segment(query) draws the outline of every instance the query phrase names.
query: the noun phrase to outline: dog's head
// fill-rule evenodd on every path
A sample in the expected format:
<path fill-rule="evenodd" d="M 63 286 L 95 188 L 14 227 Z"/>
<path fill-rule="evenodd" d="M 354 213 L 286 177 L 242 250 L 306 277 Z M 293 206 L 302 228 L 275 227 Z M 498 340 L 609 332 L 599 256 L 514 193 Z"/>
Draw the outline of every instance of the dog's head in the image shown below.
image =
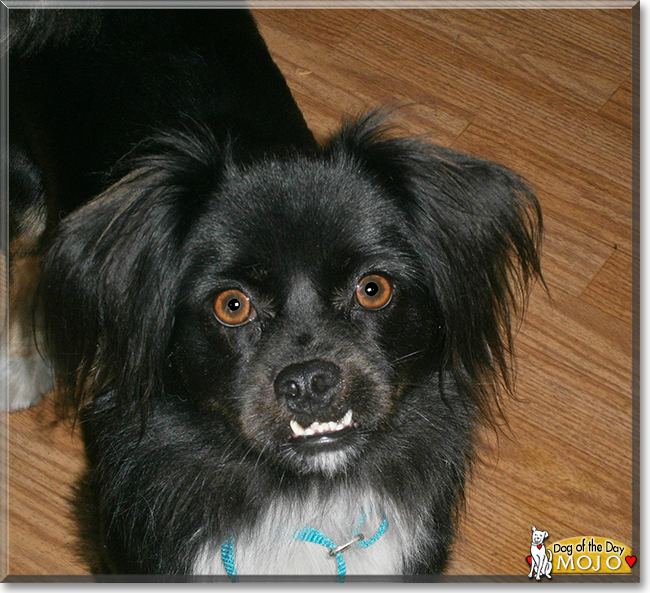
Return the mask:
<path fill-rule="evenodd" d="M 114 392 L 123 404 L 148 408 L 167 399 L 189 408 L 203 421 L 237 435 L 246 449 L 300 473 L 338 473 L 371 449 L 390 448 L 395 453 L 422 438 L 430 445 L 449 423 L 469 423 L 476 415 L 488 416 L 497 383 L 507 378 L 511 306 L 539 272 L 538 247 L 541 214 L 533 195 L 515 175 L 500 166 L 459 153 L 381 134 L 373 117 L 345 128 L 321 153 L 269 157 L 238 165 L 212 141 L 182 136 L 165 140 L 122 181 L 65 221 L 45 266 L 46 304 L 50 311 L 49 344 L 58 365 L 60 384 L 78 407 L 102 392 Z"/>
<path fill-rule="evenodd" d="M 538 545 L 543 543 L 544 539 L 548 537 L 548 532 L 544 531 L 537 530 L 535 526 L 532 526 L 532 544 Z"/>

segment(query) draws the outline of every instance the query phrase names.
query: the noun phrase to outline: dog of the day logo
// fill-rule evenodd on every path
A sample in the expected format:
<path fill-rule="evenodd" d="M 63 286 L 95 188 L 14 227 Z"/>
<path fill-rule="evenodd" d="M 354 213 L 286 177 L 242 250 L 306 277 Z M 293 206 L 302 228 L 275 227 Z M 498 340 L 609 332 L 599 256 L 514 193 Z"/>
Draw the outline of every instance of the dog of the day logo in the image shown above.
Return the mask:
<path fill-rule="evenodd" d="M 552 574 L 630 574 L 637 560 L 629 546 L 609 538 L 590 536 L 564 539 L 551 544 L 544 544 L 543 540 L 549 535 L 546 531 L 539 531 L 534 526 L 530 554 L 527 559 L 531 567 L 529 575 L 530 579 L 534 574 L 537 581 L 544 576 L 550 579 Z"/>

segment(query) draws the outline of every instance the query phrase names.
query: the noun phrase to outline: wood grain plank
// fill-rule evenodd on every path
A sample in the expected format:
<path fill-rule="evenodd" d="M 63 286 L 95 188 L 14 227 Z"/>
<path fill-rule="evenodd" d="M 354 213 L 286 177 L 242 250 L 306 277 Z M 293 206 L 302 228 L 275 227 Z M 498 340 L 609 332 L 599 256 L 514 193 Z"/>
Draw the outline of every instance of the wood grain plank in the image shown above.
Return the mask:
<path fill-rule="evenodd" d="M 75 527 L 71 514 L 70 500 L 72 484 L 81 471 L 84 461 L 81 443 L 78 434 L 73 432 L 68 424 L 57 421 L 52 396 L 48 396 L 35 408 L 12 414 L 9 419 L 9 570 L 10 574 L 87 574 L 87 570 L 76 557 Z"/>
<path fill-rule="evenodd" d="M 621 82 L 621 70 L 627 71 L 631 60 L 629 34 L 627 42 L 618 27 L 607 27 L 608 37 L 603 36 L 604 30 L 600 19 L 596 20 L 592 11 L 576 11 L 568 18 L 542 10 L 473 10 L 465 14 L 452 10 L 405 10 L 392 12 L 390 16 L 408 23 L 428 35 L 432 35 L 454 47 L 454 52 L 461 51 L 480 56 L 482 60 L 515 76 L 524 78 L 546 90 L 588 106 L 596 110 L 604 104 Z M 542 25 L 550 20 L 556 25 L 553 29 Z M 577 38 L 573 33 L 579 26 L 583 35 Z M 605 20 L 605 10 L 598 14 Z M 594 36 L 599 42 L 593 45 Z M 571 23 L 570 27 L 561 25 Z"/>
<path fill-rule="evenodd" d="M 477 121 L 494 126 L 516 138 L 535 138 L 538 145 L 546 151 L 574 162 L 627 187 L 631 187 L 631 167 L 630 162 L 631 132 L 599 116 L 593 110 L 541 88 L 522 75 L 515 75 L 472 54 L 457 49 L 451 44 L 423 34 L 415 28 L 393 19 L 383 13 L 374 13 L 364 19 L 339 48 L 351 52 L 358 48 L 362 49 L 365 62 L 375 71 L 390 71 L 402 79 L 419 80 L 421 87 L 434 95 L 450 101 L 450 96 L 465 109 L 478 114 Z M 631 60 L 625 71 L 621 72 L 620 82 L 631 72 Z M 625 150 L 620 150 L 623 141 Z"/>
<path fill-rule="evenodd" d="M 603 311 L 608 313 L 625 322 L 631 326 L 632 322 L 632 256 L 617 249 L 611 255 L 580 296 L 580 300 L 598 308 Z"/>
<path fill-rule="evenodd" d="M 544 295 L 534 295 L 524 324 L 518 334 L 518 343 L 534 348 L 538 353 L 556 358 L 558 365 L 564 367 L 567 374 L 576 372 L 598 379 L 602 385 L 619 392 L 628 393 L 631 383 L 631 336 L 629 325 L 598 309 L 555 288 L 551 293 L 552 300 Z"/>
<path fill-rule="evenodd" d="M 481 110 L 485 94 L 494 90 L 483 85 L 490 84 L 484 75 L 476 77 L 474 72 L 465 68 L 465 61 L 472 61 L 468 54 L 458 50 L 453 44 L 425 34 L 408 23 L 394 19 L 392 13 L 372 12 L 339 46 L 340 50 L 351 55 L 358 55 L 367 69 L 379 72 L 390 72 L 392 77 L 401 82 L 411 83 L 416 82 L 430 97 L 456 104 L 471 114 L 476 114 Z M 502 71 L 505 85 L 509 84 L 506 73 Z M 487 65 L 482 61 L 480 70 Z"/>
<path fill-rule="evenodd" d="M 319 139 L 325 139 L 338 127 L 345 116 L 355 116 L 382 105 L 391 108 L 409 105 L 411 113 L 427 112 L 427 126 L 417 123 L 418 116 L 412 119 L 413 133 L 419 134 L 425 131 L 439 143 L 448 144 L 466 128 L 472 115 L 454 103 L 441 100 L 431 101 L 431 96 L 416 82 L 398 79 L 391 73 L 371 68 L 355 56 L 313 40 L 307 43 L 296 36 L 292 28 L 287 25 L 277 26 L 278 15 L 274 14 L 274 19 L 266 17 L 260 21 L 260 30 L 269 44 L 270 48 L 292 91 L 299 103 L 311 128 Z"/>
<path fill-rule="evenodd" d="M 519 173 L 537 191 L 545 217 L 552 217 L 596 240 L 603 242 L 612 248 L 622 249 L 628 253 L 632 253 L 631 218 L 631 192 L 629 188 L 610 180 L 579 163 L 565 158 L 563 154 L 553 154 L 539 147 L 535 137 L 525 138 L 515 138 L 499 127 L 487 122 L 472 123 L 454 143 L 451 147 L 503 163 Z"/>
<path fill-rule="evenodd" d="M 514 95 L 509 101 L 505 96 L 487 105 L 475 122 L 479 125 L 501 131 L 507 128 L 512 136 L 525 139 L 534 138 L 539 148 L 558 159 L 563 159 L 577 168 L 583 167 L 591 174 L 603 177 L 628 189 L 632 186 L 631 152 L 632 148 L 631 130 L 587 110 L 539 93 L 536 99 Z"/>
<path fill-rule="evenodd" d="M 344 40 L 350 33 L 371 11 L 367 9 L 342 9 L 338 10 L 316 9 L 311 10 L 299 9 L 253 9 L 252 13 L 259 25 L 268 27 L 273 26 L 289 33 L 295 39 L 299 39 L 308 43 L 312 41 L 327 45 L 333 48 Z"/>
<path fill-rule="evenodd" d="M 561 289 L 577 296 L 582 293 L 596 273 L 601 269 L 611 252 L 611 248 L 604 242 L 580 231 L 573 226 L 555 218 L 552 214 L 547 214 L 544 219 L 545 228 L 544 233 L 542 267 L 545 281 L 551 290 Z"/>
<path fill-rule="evenodd" d="M 625 79 L 617 90 L 599 112 L 601 116 L 607 118 L 621 126 L 625 129 L 631 128 L 632 114 L 632 81 L 630 75 Z"/>

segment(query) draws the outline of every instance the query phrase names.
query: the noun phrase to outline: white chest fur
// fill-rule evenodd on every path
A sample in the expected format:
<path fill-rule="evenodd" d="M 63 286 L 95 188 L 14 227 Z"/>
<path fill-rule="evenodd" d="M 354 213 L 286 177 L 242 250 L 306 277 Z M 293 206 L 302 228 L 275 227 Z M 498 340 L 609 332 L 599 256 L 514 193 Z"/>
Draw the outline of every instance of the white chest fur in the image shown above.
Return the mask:
<path fill-rule="evenodd" d="M 375 542 L 366 547 L 352 546 L 342 552 L 348 575 L 374 575 L 403 574 L 405 563 L 416 555 L 423 535 L 421 530 L 391 503 L 381 499 L 372 493 L 361 495 L 351 492 L 339 492 L 324 500 L 315 493 L 300 501 L 278 500 L 251 529 L 235 536 L 234 559 L 238 575 L 250 574 L 265 575 L 337 575 L 337 559 L 329 554 L 329 549 L 319 543 L 295 539 L 293 535 L 306 527 L 310 527 L 322 534 L 338 546 L 353 540 L 356 532 L 363 534 L 366 541 L 374 537 L 386 517 L 387 526 Z M 194 574 L 225 575 L 221 554 L 221 541 L 214 541 L 203 547 L 194 562 Z M 360 524 L 365 513 L 365 520 Z"/>

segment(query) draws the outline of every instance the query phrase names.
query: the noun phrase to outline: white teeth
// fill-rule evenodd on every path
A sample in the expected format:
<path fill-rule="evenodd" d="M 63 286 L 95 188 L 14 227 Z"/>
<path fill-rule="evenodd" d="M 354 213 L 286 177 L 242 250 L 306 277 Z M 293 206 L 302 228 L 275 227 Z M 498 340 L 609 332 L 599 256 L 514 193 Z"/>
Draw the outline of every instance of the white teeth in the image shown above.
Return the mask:
<path fill-rule="evenodd" d="M 321 423 L 319 422 L 313 422 L 309 427 L 305 428 L 302 426 L 295 420 L 290 420 L 290 426 L 294 436 L 298 437 L 303 436 L 310 436 L 316 434 L 330 433 L 342 430 L 352 425 L 352 410 L 349 410 L 339 422 L 333 421 Z"/>
<path fill-rule="evenodd" d="M 297 436 L 303 436 L 304 434 L 305 429 L 296 421 L 295 420 L 291 420 L 290 422 L 290 426 L 294 435 Z"/>

